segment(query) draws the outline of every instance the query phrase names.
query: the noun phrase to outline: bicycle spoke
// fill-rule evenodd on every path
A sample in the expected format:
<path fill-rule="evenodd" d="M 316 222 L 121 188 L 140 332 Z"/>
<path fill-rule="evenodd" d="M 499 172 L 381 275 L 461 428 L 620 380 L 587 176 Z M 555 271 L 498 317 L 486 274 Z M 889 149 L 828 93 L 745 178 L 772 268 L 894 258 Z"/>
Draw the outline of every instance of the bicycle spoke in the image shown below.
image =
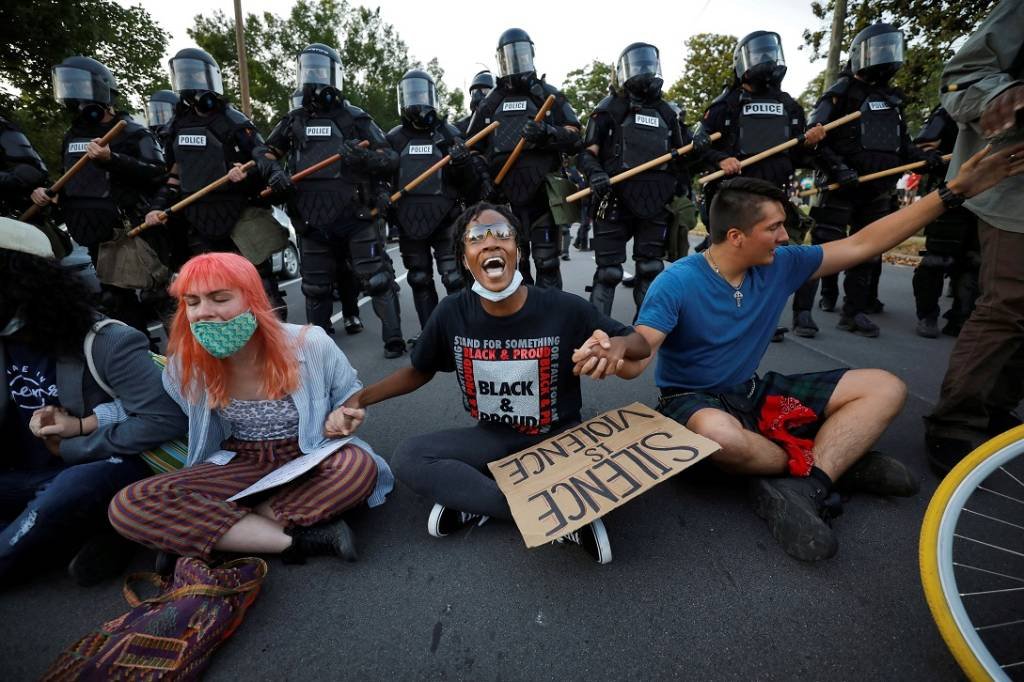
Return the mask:
<path fill-rule="evenodd" d="M 991 516 L 969 509 L 965 507 L 963 511 L 997 522 L 1023 530 L 1024 530 L 1024 526 Z"/>
<path fill-rule="evenodd" d="M 1016 498 L 1012 496 L 989 489 L 982 486 L 978 486 L 977 490 L 984 491 L 1004 498 L 1022 505 L 1024 505 L 1024 500 Z"/>
<path fill-rule="evenodd" d="M 979 540 L 954 533 L 952 537 L 972 542 L 1017 556 L 1024 557 L 1024 553 L 1013 550 Z"/>
<path fill-rule="evenodd" d="M 952 565 L 956 567 L 973 570 L 997 576 L 1024 583 L 1024 578 L 1017 577 L 966 564 L 964 564 L 954 561 Z"/>
<path fill-rule="evenodd" d="M 1005 467 L 999 467 L 999 470 L 1004 473 L 1012 479 L 1019 485 L 1024 489 L 1024 481 L 1022 481 L 1017 477 L 1013 474 L 1007 471 Z"/>
<path fill-rule="evenodd" d="M 1021 661 L 1010 664 L 1001 665 L 1001 668 L 1006 669 L 1007 669 L 1024 665 L 1024 661 Z"/>
<path fill-rule="evenodd" d="M 1024 591 L 1024 586 L 1019 588 L 1007 588 L 975 592 L 964 593 L 960 593 L 960 597 L 979 596 L 993 594 L 1012 592 Z"/>
<path fill-rule="evenodd" d="M 1024 619 L 1003 623 L 976 627 L 975 630 L 980 632 L 981 631 L 1004 627 L 1020 624 L 1024 623 Z"/>

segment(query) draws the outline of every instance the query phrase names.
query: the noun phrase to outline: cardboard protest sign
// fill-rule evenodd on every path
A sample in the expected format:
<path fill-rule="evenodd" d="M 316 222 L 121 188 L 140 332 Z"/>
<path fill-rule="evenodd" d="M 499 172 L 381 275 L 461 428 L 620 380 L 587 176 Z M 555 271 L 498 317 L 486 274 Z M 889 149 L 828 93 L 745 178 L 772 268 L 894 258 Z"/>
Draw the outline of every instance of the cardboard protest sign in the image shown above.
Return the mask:
<path fill-rule="evenodd" d="M 488 464 L 496 481 L 508 500 L 515 520 L 527 546 L 532 548 L 549 542 L 589 523 L 718 450 L 716 443 L 687 429 L 673 420 L 640 403 L 611 410 L 524 450 Z"/>

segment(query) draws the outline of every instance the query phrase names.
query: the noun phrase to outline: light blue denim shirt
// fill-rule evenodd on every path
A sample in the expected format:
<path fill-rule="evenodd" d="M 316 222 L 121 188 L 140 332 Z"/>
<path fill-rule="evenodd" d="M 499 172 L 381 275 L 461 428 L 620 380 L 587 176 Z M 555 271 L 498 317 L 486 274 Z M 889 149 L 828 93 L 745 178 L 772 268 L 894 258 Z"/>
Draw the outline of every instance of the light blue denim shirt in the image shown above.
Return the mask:
<path fill-rule="evenodd" d="M 343 352 L 320 327 L 285 324 L 284 328 L 291 339 L 296 340 L 301 337 L 301 344 L 297 346 L 300 374 L 299 387 L 291 396 L 299 413 L 299 427 L 298 446 L 303 453 L 310 453 L 327 442 L 323 429 L 328 414 L 363 387 L 356 373 Z M 177 402 L 188 417 L 188 451 L 186 467 L 201 463 L 220 450 L 221 442 L 231 436 L 231 425 L 209 407 L 205 391 L 200 391 L 197 403 L 190 402 L 183 396 L 178 358 L 172 355 L 163 374 L 163 386 L 172 399 Z M 373 457 L 378 469 L 377 485 L 366 503 L 371 507 L 382 505 L 394 486 L 394 476 L 386 461 L 374 452 L 366 442 L 358 438 L 352 438 L 351 443 L 363 449 Z M 226 457 L 218 463 L 226 463 L 231 457 Z"/>

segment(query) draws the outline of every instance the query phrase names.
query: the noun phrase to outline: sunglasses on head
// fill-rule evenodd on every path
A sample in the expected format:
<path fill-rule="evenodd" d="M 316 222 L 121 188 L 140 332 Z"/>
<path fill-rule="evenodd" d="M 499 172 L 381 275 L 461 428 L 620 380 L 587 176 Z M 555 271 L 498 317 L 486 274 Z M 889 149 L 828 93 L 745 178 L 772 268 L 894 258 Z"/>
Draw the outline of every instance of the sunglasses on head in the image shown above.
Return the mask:
<path fill-rule="evenodd" d="M 515 230 L 507 223 L 482 224 L 479 223 L 468 227 L 463 237 L 465 241 L 472 244 L 483 242 L 489 234 L 502 241 L 512 239 L 515 235 Z"/>

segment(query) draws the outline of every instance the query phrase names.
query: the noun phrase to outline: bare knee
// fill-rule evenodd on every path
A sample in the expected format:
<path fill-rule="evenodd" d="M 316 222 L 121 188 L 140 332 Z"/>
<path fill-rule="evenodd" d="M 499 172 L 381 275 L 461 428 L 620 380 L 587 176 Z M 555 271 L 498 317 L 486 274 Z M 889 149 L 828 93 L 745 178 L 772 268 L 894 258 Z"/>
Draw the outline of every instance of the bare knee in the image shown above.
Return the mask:
<path fill-rule="evenodd" d="M 826 408 L 826 414 L 830 416 L 838 409 L 855 400 L 861 400 L 871 404 L 877 410 L 880 417 L 892 418 L 900 412 L 905 402 L 907 394 L 906 384 L 898 377 L 887 371 L 879 369 L 859 369 L 847 372 L 840 380 Z"/>
<path fill-rule="evenodd" d="M 721 447 L 719 451 L 711 455 L 711 459 L 726 470 L 741 469 L 753 455 L 748 450 L 745 430 L 738 420 L 726 413 L 712 408 L 705 408 L 695 413 L 687 422 L 687 428 L 703 436 L 712 440 Z"/>

